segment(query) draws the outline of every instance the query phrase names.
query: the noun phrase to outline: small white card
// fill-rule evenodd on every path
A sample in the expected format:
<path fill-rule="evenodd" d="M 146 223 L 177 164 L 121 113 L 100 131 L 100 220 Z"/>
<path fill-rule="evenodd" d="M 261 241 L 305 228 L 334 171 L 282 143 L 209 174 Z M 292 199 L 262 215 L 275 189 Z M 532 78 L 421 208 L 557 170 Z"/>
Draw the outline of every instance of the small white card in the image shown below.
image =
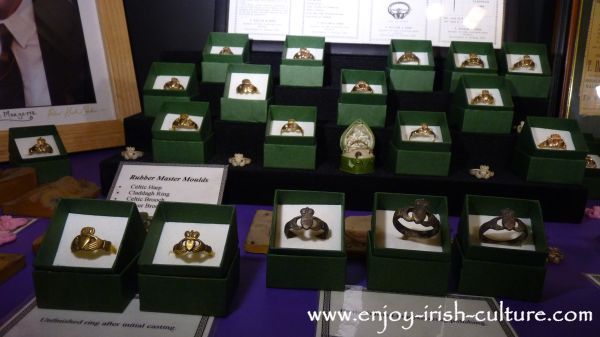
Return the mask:
<path fill-rule="evenodd" d="M 189 76 L 169 75 L 161 75 L 157 76 L 153 85 L 153 89 L 156 90 L 164 90 L 164 85 L 168 82 L 172 80 L 174 78 L 176 78 L 179 82 L 184 88 L 184 89 L 187 88 L 190 78 Z"/>
<path fill-rule="evenodd" d="M 529 55 L 536 67 L 532 70 L 525 68 L 513 68 L 514 64 L 524 59 L 525 54 L 507 54 L 506 57 L 509 72 L 518 73 L 541 74 L 543 74 L 541 63 L 541 59 L 539 55 Z"/>
<path fill-rule="evenodd" d="M 225 184 L 227 172 L 227 166 L 215 165 L 199 165 L 165 164 L 121 162 L 107 199 L 135 202 L 140 212 L 146 212 L 152 217 L 160 201 L 184 202 L 193 203 L 220 204 Z"/>
<path fill-rule="evenodd" d="M 495 88 L 466 88 L 467 103 L 471 105 L 492 106 L 504 106 L 500 90 Z M 488 90 L 490 95 L 494 98 L 494 104 L 488 104 L 484 103 L 474 104 L 470 103 L 478 96 L 481 95 L 483 90 Z"/>
<path fill-rule="evenodd" d="M 167 113 L 165 117 L 161 126 L 161 130 L 164 131 L 173 131 L 172 129 L 172 125 L 175 120 L 180 117 L 180 114 L 171 113 Z M 175 131 L 179 132 L 181 131 L 188 132 L 198 132 L 200 129 L 203 121 L 203 117 L 199 116 L 189 115 L 189 119 L 190 119 L 196 123 L 198 127 L 198 129 L 178 129 Z"/>
<path fill-rule="evenodd" d="M 23 160 L 35 159 L 47 157 L 59 156 L 60 154 L 57 144 L 53 135 L 41 135 L 41 136 L 18 138 L 14 140 L 20 155 Z M 46 143 L 52 147 L 53 151 L 52 153 L 29 154 L 29 149 L 35 145 L 37 141 L 40 137 L 46 140 Z"/>
<path fill-rule="evenodd" d="M 565 130 L 547 129 L 545 128 L 531 127 L 532 136 L 535 144 L 537 148 L 541 150 L 556 151 L 562 151 L 557 149 L 551 148 L 540 148 L 539 144 L 543 142 L 549 138 L 551 134 L 558 134 L 564 141 L 566 146 L 566 150 L 573 151 L 575 150 L 575 146 L 570 132 Z"/>

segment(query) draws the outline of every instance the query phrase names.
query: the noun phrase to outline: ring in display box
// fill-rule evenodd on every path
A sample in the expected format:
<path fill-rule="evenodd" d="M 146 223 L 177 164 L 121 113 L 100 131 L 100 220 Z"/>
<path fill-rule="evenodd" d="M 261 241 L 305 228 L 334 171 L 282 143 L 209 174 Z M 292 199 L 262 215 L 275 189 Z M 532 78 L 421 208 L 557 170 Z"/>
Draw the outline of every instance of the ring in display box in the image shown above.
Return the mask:
<path fill-rule="evenodd" d="M 308 191 L 276 190 L 274 199 L 273 215 L 267 259 L 267 287 L 333 290 L 343 290 L 345 286 L 346 272 L 346 255 L 344 241 L 344 193 Z"/>
<path fill-rule="evenodd" d="M 196 65 L 189 63 L 176 63 L 154 62 L 151 66 L 143 88 L 143 95 L 144 115 L 148 117 L 155 117 L 161 110 L 162 104 L 169 101 L 188 102 L 198 93 L 198 87 L 196 71 Z"/>
<path fill-rule="evenodd" d="M 152 138 L 153 157 L 156 162 L 161 162 L 195 164 L 205 163 L 213 154 L 215 150 L 214 136 L 208 102 L 193 102 L 167 102 L 163 104 L 154 122 L 152 129 L 153 140 Z"/>
<path fill-rule="evenodd" d="M 513 159 L 513 169 L 527 181 L 536 182 L 572 184 L 582 184 L 585 173 L 585 157 L 589 154 L 589 150 L 576 120 L 545 117 L 537 117 L 531 116 L 526 118 L 526 123 L 518 138 Z"/>
<path fill-rule="evenodd" d="M 433 92 L 435 73 L 435 66 L 433 52 L 432 42 L 425 40 L 391 40 L 388 57 L 387 70 L 392 90 L 399 91 Z"/>
<path fill-rule="evenodd" d="M 324 74 L 324 62 L 325 38 L 321 37 L 301 36 L 295 36 L 287 35 L 284 43 L 280 71 L 280 85 L 285 86 L 322 87 Z"/>
<path fill-rule="evenodd" d="M 263 147 L 264 151 L 263 167 L 309 169 L 314 170 L 316 166 L 316 134 L 317 112 L 316 107 L 300 106 L 285 106 L 273 105 L 269 107 L 268 119 L 266 126 L 265 142 Z"/>
<path fill-rule="evenodd" d="M 449 172 L 451 157 L 451 147 L 452 141 L 446 118 L 446 114 L 442 112 L 418 111 L 398 111 L 396 119 L 396 123 L 393 130 L 392 141 L 390 141 L 388 162 L 393 172 L 397 174 L 422 175 L 447 176 Z"/>
<path fill-rule="evenodd" d="M 453 105 L 449 113 L 449 122 L 459 130 L 465 132 L 490 133 L 503 133 L 507 134 L 511 132 L 514 112 L 514 106 L 510 91 L 505 79 L 498 76 L 481 76 L 463 75 L 461 78 L 454 94 Z"/>
<path fill-rule="evenodd" d="M 140 310 L 149 311 L 199 315 L 224 316 L 229 312 L 231 301 L 237 289 L 239 278 L 239 270 L 240 258 L 238 244 L 235 210 L 234 206 L 165 202 L 161 202 L 157 208 L 151 223 L 150 228 L 139 259 L 139 279 Z"/>
<path fill-rule="evenodd" d="M 272 87 L 271 70 L 269 65 L 241 64 L 230 64 L 228 67 L 223 96 L 221 99 L 221 107 L 220 116 L 222 120 L 265 123 L 267 118 L 268 107 L 272 98 Z"/>
<path fill-rule="evenodd" d="M 587 143 L 589 148 L 589 152 L 586 158 L 586 167 L 584 179 L 584 184 L 588 190 L 588 195 L 589 199 L 600 199 L 600 139 L 595 139 L 591 136 Z"/>
<path fill-rule="evenodd" d="M 341 74 L 341 89 L 338 105 L 338 110 L 337 125 L 346 126 L 352 124 L 355 120 L 361 119 L 371 127 L 384 127 L 385 125 L 387 110 L 387 96 L 388 92 L 386 76 L 384 71 L 353 70 L 349 69 L 342 69 Z"/>
<path fill-rule="evenodd" d="M 12 165 L 20 167 L 33 167 L 36 171 L 37 180 L 39 184 L 51 182 L 59 179 L 65 176 L 71 176 L 71 167 L 67 152 L 54 125 L 47 125 L 43 126 L 38 126 L 14 128 L 9 128 L 9 158 Z"/>
<path fill-rule="evenodd" d="M 374 198 L 372 222 L 371 230 L 368 235 L 367 258 L 367 270 L 368 288 L 374 290 L 413 293 L 444 296 L 448 290 L 451 271 L 451 241 L 448 220 L 447 202 L 445 197 L 436 196 L 384 193 L 376 192 Z M 406 234 L 400 232 L 397 227 L 401 225 Z"/>
<path fill-rule="evenodd" d="M 470 75 L 487 76 L 497 76 L 498 72 L 498 68 L 495 51 L 492 43 L 476 42 L 463 42 L 453 41 L 449 48 L 445 63 L 444 78 L 444 89 L 453 93 L 457 88 L 461 77 L 466 74 Z"/>
<path fill-rule="evenodd" d="M 62 199 L 59 203 L 44 238 L 43 242 L 34 262 L 33 278 L 37 304 L 41 308 L 91 311 L 122 312 L 136 293 L 136 264 L 146 233 L 136 206 L 131 202 L 79 199 Z"/>
<path fill-rule="evenodd" d="M 456 265 L 460 270 L 458 292 L 476 295 L 508 298 L 531 301 L 538 301 L 542 299 L 546 269 L 546 259 L 548 252 L 541 209 L 539 201 L 520 199 L 466 195 L 463 213 L 460 219 L 458 233 L 454 244 Z"/>
<path fill-rule="evenodd" d="M 202 73 L 202 82 L 207 82 L 224 83 L 227 75 L 227 69 L 230 64 L 239 64 L 246 63 L 249 58 L 249 39 L 247 34 L 240 34 L 217 32 L 211 32 L 208 36 L 207 41 L 204 47 L 203 51 L 201 67 Z"/>
<path fill-rule="evenodd" d="M 520 43 L 506 42 L 500 52 L 499 64 L 501 73 L 506 79 L 510 87 L 512 96 L 518 97 L 547 98 L 549 94 L 552 83 L 552 72 L 548 58 L 546 46 L 542 44 Z"/>

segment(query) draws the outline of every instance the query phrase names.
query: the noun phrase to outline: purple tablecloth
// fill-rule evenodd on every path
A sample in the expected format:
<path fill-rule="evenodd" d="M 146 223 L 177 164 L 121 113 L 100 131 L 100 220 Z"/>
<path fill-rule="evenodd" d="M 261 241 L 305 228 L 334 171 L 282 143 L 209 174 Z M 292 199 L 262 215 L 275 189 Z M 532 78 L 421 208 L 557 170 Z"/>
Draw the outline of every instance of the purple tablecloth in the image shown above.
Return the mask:
<path fill-rule="evenodd" d="M 594 315 L 592 322 L 561 323 L 557 322 L 513 322 L 513 327 L 521 337 L 549 336 L 600 336 L 600 288 L 585 278 L 584 273 L 600 273 L 600 220 L 585 219 L 582 224 L 546 223 L 546 231 L 549 245 L 561 247 L 566 257 L 561 265 L 548 265 L 543 302 L 535 303 L 505 300 L 504 304 L 514 310 L 544 310 L 547 314 L 556 311 L 592 311 Z M 215 337 L 228 336 L 260 337 L 271 336 L 315 336 L 315 325 L 309 321 L 306 312 L 318 309 L 318 291 L 271 289 L 265 287 L 266 259 L 264 255 L 250 254 L 243 251 L 243 242 L 256 209 L 270 209 L 270 206 L 237 205 L 238 227 L 242 256 L 240 285 L 234 300 L 232 312 L 228 317 L 215 320 Z M 33 297 L 31 242 L 43 233 L 48 225 L 48 219 L 41 219 L 19 233 L 16 241 L 0 247 L 0 252 L 26 254 L 28 267 L 0 286 L 0 324 L 7 320 L 13 312 Z M 101 160 L 114 154 L 116 150 L 103 150 L 71 156 L 74 176 L 99 183 L 99 170 L 98 165 Z M 347 271 L 347 284 L 366 285 L 365 261 L 349 260 Z M 451 216 L 450 225 L 455 232 L 458 219 Z M 365 213 L 347 212 L 352 215 Z"/>

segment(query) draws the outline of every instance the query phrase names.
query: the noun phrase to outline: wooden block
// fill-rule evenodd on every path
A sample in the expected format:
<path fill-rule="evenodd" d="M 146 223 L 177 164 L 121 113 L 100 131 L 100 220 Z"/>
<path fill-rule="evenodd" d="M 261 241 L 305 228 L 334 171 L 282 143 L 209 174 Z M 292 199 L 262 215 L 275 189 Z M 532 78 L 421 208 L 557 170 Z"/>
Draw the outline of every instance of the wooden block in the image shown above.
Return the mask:
<path fill-rule="evenodd" d="M 41 247 L 44 237 L 44 235 L 41 235 L 34 240 L 32 244 L 32 249 L 33 253 L 37 255 L 38 252 Z"/>
<path fill-rule="evenodd" d="M 96 198 L 100 193 L 100 188 L 92 182 L 82 180 L 78 180 L 70 176 L 68 176 L 51 183 L 45 184 L 23 195 L 19 198 L 1 205 L 5 214 L 9 214 L 32 217 L 44 217 L 48 218 L 52 217 L 54 210 L 61 198 Z"/>
<path fill-rule="evenodd" d="M 0 284 L 4 283 L 7 280 L 25 267 L 25 256 L 20 254 L 12 254 L 0 253 Z"/>
<path fill-rule="evenodd" d="M 245 250 L 250 253 L 265 254 L 268 252 L 270 231 L 272 220 L 272 212 L 265 210 L 257 210 L 254 217 L 244 244 Z"/>
<path fill-rule="evenodd" d="M 0 192 L 0 204 L 10 201 L 37 187 L 37 178 L 35 169 L 28 167 L 20 167 L 18 168 L 11 168 L 4 170 L 0 170 Z"/>
<path fill-rule="evenodd" d="M 345 245 L 346 251 L 349 256 L 365 256 L 367 247 L 367 235 L 371 228 L 371 215 L 365 216 L 350 216 L 345 219 Z"/>

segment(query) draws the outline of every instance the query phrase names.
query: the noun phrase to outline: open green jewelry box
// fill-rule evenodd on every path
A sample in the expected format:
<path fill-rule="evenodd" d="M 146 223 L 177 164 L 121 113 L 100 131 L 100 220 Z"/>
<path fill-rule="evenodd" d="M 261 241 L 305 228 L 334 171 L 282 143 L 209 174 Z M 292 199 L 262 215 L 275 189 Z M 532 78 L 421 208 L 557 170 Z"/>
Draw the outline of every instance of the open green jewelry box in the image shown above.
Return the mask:
<path fill-rule="evenodd" d="M 280 190 L 276 190 L 274 199 L 273 216 L 267 260 L 267 287 L 333 290 L 343 290 L 345 286 L 346 256 L 344 245 L 344 193 L 331 192 Z M 308 229 L 302 230 L 293 230 L 293 236 L 287 238 L 285 226 L 289 223 L 291 228 L 304 224 L 321 224 L 316 218 L 327 224 L 328 230 L 325 240 L 317 235 L 323 235 L 324 231 Z"/>
<path fill-rule="evenodd" d="M 451 269 L 451 241 L 448 223 L 448 210 L 446 197 L 434 196 L 388 193 L 377 192 L 374 197 L 372 226 L 368 236 L 367 257 L 367 270 L 368 288 L 375 290 L 424 294 L 444 296 L 448 291 Z M 414 214 L 417 199 L 425 199 L 429 204 L 426 209 L 430 213 L 425 220 L 429 221 L 429 216 L 434 216 L 439 222 L 439 232 L 430 237 L 406 237 L 396 229 L 394 223 L 394 212 L 399 209 L 404 208 L 408 209 L 407 215 Z M 417 232 L 424 232 L 433 228 L 400 218 L 398 220 L 403 226 Z"/>
<path fill-rule="evenodd" d="M 199 315 L 224 316 L 229 312 L 231 301 L 236 291 L 239 280 L 239 254 L 235 208 L 231 206 L 185 203 L 161 202 L 155 213 L 139 259 L 139 280 L 140 310 Z M 193 252 L 194 247 L 201 247 L 199 241 L 211 247 L 212 255 L 205 251 Z M 187 252 L 174 253 L 176 245 L 181 245 Z M 179 297 L 186 301 L 175 301 Z M 199 236 L 194 236 L 194 230 Z"/>
<path fill-rule="evenodd" d="M 269 65 L 241 64 L 230 64 L 227 71 L 227 75 L 223 97 L 221 99 L 221 120 L 252 122 L 257 122 L 262 123 L 266 122 L 268 107 L 270 103 L 272 94 L 272 87 L 271 70 Z M 253 86 L 256 91 L 255 93 L 238 93 L 237 90 L 242 84 L 244 80 L 250 80 L 250 86 Z"/>
<path fill-rule="evenodd" d="M 538 200 L 530 200 L 483 196 L 467 195 L 465 201 L 463 213 L 460 219 L 457 237 L 455 244 L 457 264 L 460 269 L 460 276 L 458 288 L 459 292 L 477 295 L 509 298 L 532 301 L 539 301 L 542 296 L 546 269 L 545 265 L 548 251 L 541 208 Z M 498 241 L 514 240 L 518 236 L 523 234 L 513 230 L 503 229 L 499 230 L 489 229 L 483 232 L 483 236 L 487 240 L 481 241 L 480 227 L 487 223 L 500 225 L 504 220 L 501 213 L 505 208 L 514 211 L 514 218 L 519 219 L 515 229 L 525 225 L 528 234 L 525 239 L 520 242 L 507 243 Z M 489 238 L 496 240 L 489 242 Z"/>
<path fill-rule="evenodd" d="M 459 84 L 454 94 L 453 105 L 449 113 L 450 124 L 461 131 L 466 132 L 507 134 L 511 132 L 514 112 L 514 106 L 509 88 L 504 78 L 497 76 L 489 76 L 489 77 L 465 75 L 460 78 Z M 478 104 L 473 100 L 493 96 L 492 104 L 483 102 Z"/>
<path fill-rule="evenodd" d="M 303 36 L 297 36 L 287 35 L 283 46 L 282 61 L 280 68 L 280 85 L 286 86 L 322 87 L 324 74 L 324 62 L 323 62 L 325 46 L 325 38 L 321 37 Z M 294 56 L 299 52 L 300 48 L 304 48 L 308 50 L 314 59 L 295 59 Z"/>
<path fill-rule="evenodd" d="M 444 176 L 448 175 L 451 159 L 451 145 L 452 141 L 446 118 L 446 114 L 442 112 L 418 111 L 398 111 L 396 118 L 396 123 L 393 129 L 392 140 L 390 146 L 388 161 L 392 171 L 397 174 L 427 175 Z M 431 135 L 423 136 L 415 136 L 424 123 L 435 136 Z"/>
<path fill-rule="evenodd" d="M 211 115 L 209 111 L 209 103 L 195 101 L 193 102 L 168 102 L 164 103 L 152 126 L 152 133 L 153 157 L 155 162 L 183 163 L 192 164 L 205 163 L 213 154 L 215 150 L 214 137 L 212 126 Z M 179 118 L 181 118 L 181 114 L 187 114 L 189 119 L 196 123 L 198 129 L 181 129 L 173 130 L 173 123 Z"/>
<path fill-rule="evenodd" d="M 40 184 L 51 182 L 59 179 L 65 176 L 71 176 L 71 167 L 67 152 L 62 142 L 58 132 L 54 125 L 47 125 L 43 126 L 37 126 L 13 128 L 9 128 L 9 160 L 12 165 L 20 167 L 32 167 L 36 170 L 37 180 Z M 52 153 L 31 153 L 29 149 L 41 143 L 48 145 L 52 148 Z"/>
<path fill-rule="evenodd" d="M 247 63 L 249 56 L 249 38 L 247 34 L 242 34 L 218 32 L 210 32 L 202 53 L 201 72 L 203 82 L 211 82 L 222 83 L 226 80 L 228 64 L 236 64 Z M 225 48 L 229 48 L 230 54 L 223 52 Z"/>
<path fill-rule="evenodd" d="M 529 116 L 523 129 L 518 138 L 513 159 L 513 169 L 521 176 L 528 181 L 539 182 L 573 184 L 581 184 L 585 174 L 585 158 L 589 150 L 576 120 Z M 558 135 L 564 144 L 564 150 L 540 147 L 549 139 L 551 135 Z"/>
<path fill-rule="evenodd" d="M 266 125 L 263 162 L 263 167 L 282 168 L 311 169 L 315 169 L 316 165 L 316 135 L 317 111 L 316 107 L 304 106 L 287 106 L 273 105 L 268 109 L 270 111 Z M 301 128 L 302 132 L 285 132 L 283 131 L 287 124 L 292 121 Z"/>
<path fill-rule="evenodd" d="M 144 114 L 148 117 L 154 117 L 159 113 L 164 102 L 171 101 L 188 102 L 198 93 L 198 84 L 196 70 L 196 66 L 191 63 L 176 63 L 154 62 L 151 66 L 143 88 L 143 96 Z M 174 80 L 175 78 L 181 87 L 181 89 L 165 89 L 165 85 Z"/>
<path fill-rule="evenodd" d="M 398 91 L 433 92 L 435 73 L 435 66 L 432 43 L 426 40 L 391 40 L 388 57 L 388 61 L 387 70 L 392 90 Z M 399 62 L 398 60 L 408 53 L 411 53 L 418 58 L 419 62 Z"/>
<path fill-rule="evenodd" d="M 388 91 L 385 72 L 381 71 L 353 70 L 349 69 L 342 69 L 341 74 L 341 91 L 338 103 L 338 110 L 337 125 L 348 126 L 357 119 L 361 119 L 371 127 L 384 127 L 386 118 L 387 108 L 386 104 Z M 366 81 L 373 93 L 354 91 L 352 90 L 359 81 Z"/>
<path fill-rule="evenodd" d="M 500 57 L 499 62 L 501 74 L 506 78 L 511 90 L 512 96 L 519 97 L 548 98 L 552 81 L 551 68 L 548 58 L 546 46 L 541 44 L 506 42 L 500 52 Z M 522 64 L 526 56 L 533 62 L 531 67 L 527 67 L 528 63 Z M 514 67 L 518 65 L 521 67 Z"/>
<path fill-rule="evenodd" d="M 600 139 L 596 139 L 592 138 L 588 139 L 587 142 L 589 149 L 588 156 L 590 157 L 586 159 L 586 162 L 591 159 L 590 165 L 588 165 L 593 167 L 586 166 L 584 178 L 584 184 L 588 190 L 588 199 L 600 199 Z"/>
<path fill-rule="evenodd" d="M 37 304 L 41 308 L 93 311 L 122 312 L 136 293 L 136 262 L 143 243 L 146 233 L 135 203 L 129 202 L 82 199 L 62 199 L 57 207 L 42 244 L 34 262 L 33 278 Z"/>
<path fill-rule="evenodd" d="M 452 41 L 448 51 L 445 63 L 444 78 L 444 89 L 453 92 L 457 89 L 460 79 L 463 75 L 492 76 L 497 76 L 498 72 L 498 66 L 495 52 L 492 43 L 482 42 L 472 42 Z M 468 66 L 462 67 L 463 63 L 469 60 L 471 54 L 475 54 L 476 57 L 483 62 L 482 66 Z"/>

